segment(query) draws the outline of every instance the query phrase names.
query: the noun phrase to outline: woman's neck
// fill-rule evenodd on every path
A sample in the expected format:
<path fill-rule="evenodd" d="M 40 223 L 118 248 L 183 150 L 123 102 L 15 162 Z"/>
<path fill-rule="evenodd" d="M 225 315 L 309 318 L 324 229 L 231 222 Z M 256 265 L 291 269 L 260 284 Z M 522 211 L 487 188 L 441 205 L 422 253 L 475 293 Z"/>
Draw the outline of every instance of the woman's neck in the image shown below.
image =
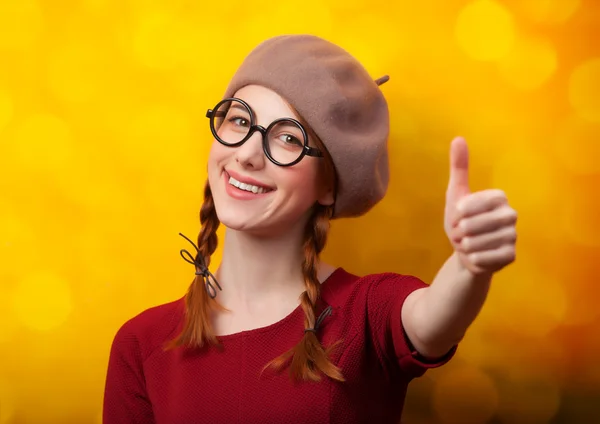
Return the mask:
<path fill-rule="evenodd" d="M 217 278 L 224 291 L 218 295 L 226 303 L 233 301 L 251 302 L 255 299 L 263 299 L 267 297 L 277 297 L 293 295 L 297 297 L 304 289 L 304 280 L 302 270 L 302 263 L 304 259 L 302 232 L 288 233 L 280 237 L 257 237 L 247 233 L 227 229 L 225 235 L 222 260 L 217 271 Z"/>

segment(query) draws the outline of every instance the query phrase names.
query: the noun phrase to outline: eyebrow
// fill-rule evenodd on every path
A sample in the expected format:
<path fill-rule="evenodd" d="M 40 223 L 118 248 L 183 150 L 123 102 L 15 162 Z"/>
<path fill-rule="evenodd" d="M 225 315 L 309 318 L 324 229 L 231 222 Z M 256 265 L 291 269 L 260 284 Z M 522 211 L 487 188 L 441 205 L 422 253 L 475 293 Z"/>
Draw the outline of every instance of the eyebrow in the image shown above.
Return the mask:
<path fill-rule="evenodd" d="M 246 112 L 248 112 L 248 110 L 240 104 L 235 103 L 229 108 L 233 109 L 237 109 Z"/>

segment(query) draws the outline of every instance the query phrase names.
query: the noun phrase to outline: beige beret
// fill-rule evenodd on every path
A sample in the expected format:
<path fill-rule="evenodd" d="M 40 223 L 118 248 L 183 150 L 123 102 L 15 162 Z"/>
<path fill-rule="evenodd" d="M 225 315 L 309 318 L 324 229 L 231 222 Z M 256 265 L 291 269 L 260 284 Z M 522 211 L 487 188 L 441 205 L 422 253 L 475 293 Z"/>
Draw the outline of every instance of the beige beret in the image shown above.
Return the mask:
<path fill-rule="evenodd" d="M 378 85 L 385 82 L 387 77 L 374 81 L 362 65 L 346 51 L 333 43 L 312 35 L 288 35 L 271 38 L 261 43 L 247 56 L 233 77 L 223 98 L 232 97 L 241 87 L 253 84 L 264 86 L 278 93 L 294 107 L 322 141 L 333 159 L 337 178 L 337 187 L 333 218 L 358 216 L 364 214 L 383 198 L 387 189 L 389 178 L 387 142 L 389 131 L 389 116 L 387 103 Z"/>

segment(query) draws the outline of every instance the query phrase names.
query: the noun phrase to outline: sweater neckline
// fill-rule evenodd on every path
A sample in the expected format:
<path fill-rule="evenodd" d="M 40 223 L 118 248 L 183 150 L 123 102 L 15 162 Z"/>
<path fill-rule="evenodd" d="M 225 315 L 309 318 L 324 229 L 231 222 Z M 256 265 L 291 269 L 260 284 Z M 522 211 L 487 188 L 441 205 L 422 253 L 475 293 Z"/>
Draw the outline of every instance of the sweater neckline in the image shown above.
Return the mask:
<path fill-rule="evenodd" d="M 300 304 L 287 315 L 278 321 L 268 325 L 225 335 L 218 335 L 217 338 L 220 341 L 233 340 L 237 338 L 251 336 L 274 330 L 286 324 L 296 318 L 296 316 L 304 313 Z M 337 279 L 346 271 L 341 267 L 337 267 L 321 284 L 321 289 L 323 289 L 326 284 L 329 291 Z"/>

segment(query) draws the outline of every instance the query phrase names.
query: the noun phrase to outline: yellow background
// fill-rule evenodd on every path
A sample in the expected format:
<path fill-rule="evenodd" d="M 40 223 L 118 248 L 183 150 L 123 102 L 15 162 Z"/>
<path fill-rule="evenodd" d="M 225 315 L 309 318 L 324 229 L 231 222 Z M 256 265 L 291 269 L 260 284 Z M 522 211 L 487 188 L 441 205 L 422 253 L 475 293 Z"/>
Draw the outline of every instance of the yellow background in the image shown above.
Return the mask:
<path fill-rule="evenodd" d="M 264 38 L 284 33 L 314 33 L 340 44 L 362 61 L 374 78 L 388 73 L 392 80 L 383 86 L 392 114 L 391 154 L 392 179 L 388 197 L 365 218 L 335 222 L 325 258 L 355 273 L 391 271 L 415 274 L 429 282 L 450 251 L 441 227 L 449 142 L 457 134 L 465 135 L 471 148 L 473 189 L 502 187 L 519 213 L 518 262 L 497 276 L 487 304 L 452 363 L 413 383 L 406 409 L 406 423 L 590 423 L 600 419 L 596 403 L 600 398 L 600 315 L 598 279 L 600 247 L 600 2 L 593 0 L 420 0 L 385 3 L 362 0 L 245 1 L 123 0 L 0 0 L 0 424 L 99 423 L 107 358 L 112 337 L 122 323 L 145 308 L 183 296 L 193 271 L 177 254 L 188 245 L 177 232 L 196 238 L 210 134 L 204 112 L 219 100 L 227 82 L 245 55 Z"/>

